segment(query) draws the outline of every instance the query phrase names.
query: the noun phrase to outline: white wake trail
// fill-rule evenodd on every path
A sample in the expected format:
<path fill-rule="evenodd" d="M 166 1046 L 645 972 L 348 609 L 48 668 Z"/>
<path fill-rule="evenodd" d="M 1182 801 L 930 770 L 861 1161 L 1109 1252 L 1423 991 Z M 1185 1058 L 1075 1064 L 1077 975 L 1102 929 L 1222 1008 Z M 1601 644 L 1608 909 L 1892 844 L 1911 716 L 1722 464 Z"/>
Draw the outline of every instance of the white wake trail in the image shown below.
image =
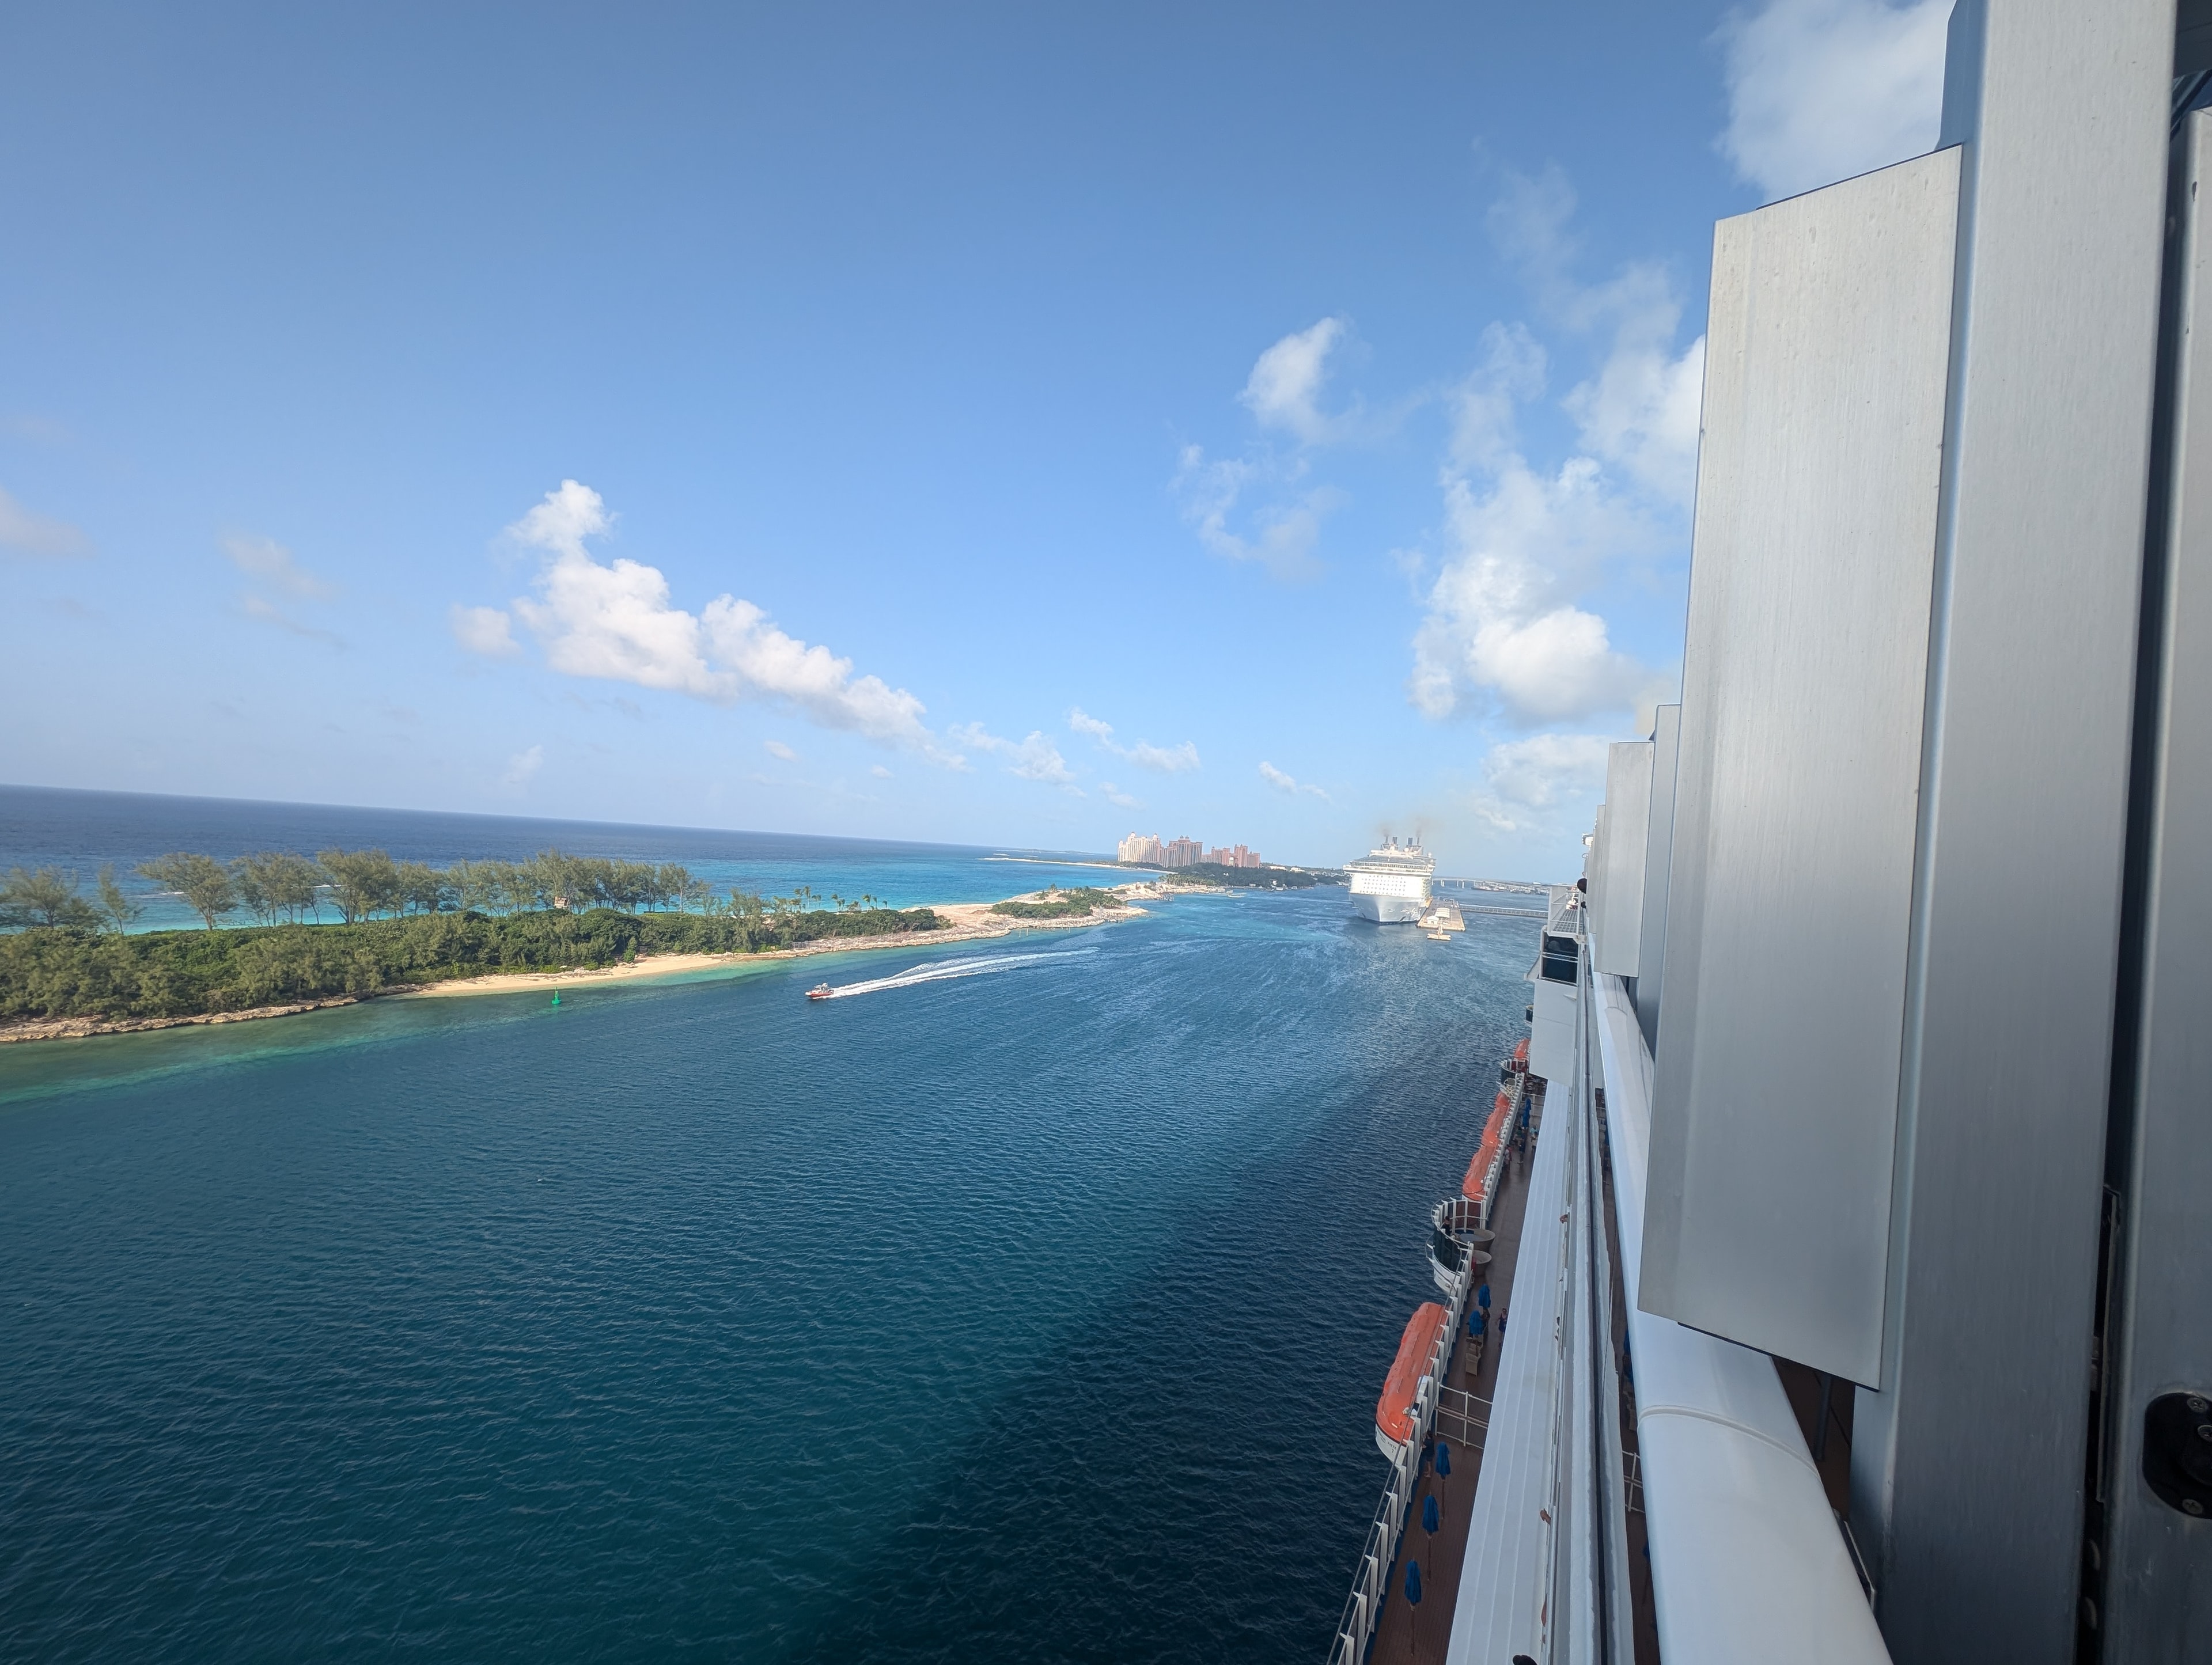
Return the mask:
<path fill-rule="evenodd" d="M 1063 952 L 1010 955 L 927 963 L 896 975 L 831 987 L 826 998 L 837 999 L 887 991 L 934 981 L 985 975 L 1025 964 L 1073 957 Z"/>

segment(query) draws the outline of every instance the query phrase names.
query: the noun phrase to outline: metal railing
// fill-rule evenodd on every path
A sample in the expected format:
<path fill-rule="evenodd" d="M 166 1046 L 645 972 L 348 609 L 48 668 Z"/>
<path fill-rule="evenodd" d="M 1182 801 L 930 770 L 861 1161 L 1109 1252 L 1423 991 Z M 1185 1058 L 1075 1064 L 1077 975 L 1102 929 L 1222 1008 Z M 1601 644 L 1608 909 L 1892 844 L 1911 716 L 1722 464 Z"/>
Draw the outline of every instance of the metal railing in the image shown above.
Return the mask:
<path fill-rule="evenodd" d="M 1358 1569 L 1328 1656 L 1331 1665 L 1361 1665 L 1390 1593 L 1390 1578 L 1431 1437 L 1440 1415 L 1455 1420 L 1461 1426 L 1460 1443 L 1468 1444 L 1467 1429 L 1486 1430 L 1488 1402 L 1448 1384 L 1447 1378 L 1475 1279 L 1474 1255 L 1463 1255 L 1446 1301 L 1447 1320 L 1434 1343 L 1411 1407 L 1413 1428 L 1401 1454 L 1391 1461 L 1390 1470 L 1364 1545 Z"/>

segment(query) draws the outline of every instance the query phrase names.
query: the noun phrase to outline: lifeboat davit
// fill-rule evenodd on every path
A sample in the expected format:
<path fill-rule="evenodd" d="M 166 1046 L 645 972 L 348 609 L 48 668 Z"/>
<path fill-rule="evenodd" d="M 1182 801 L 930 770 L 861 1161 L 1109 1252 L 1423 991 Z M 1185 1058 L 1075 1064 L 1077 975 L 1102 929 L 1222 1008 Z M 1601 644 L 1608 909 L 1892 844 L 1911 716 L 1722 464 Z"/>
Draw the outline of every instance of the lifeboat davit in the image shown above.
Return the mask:
<path fill-rule="evenodd" d="M 1449 1322 L 1446 1309 L 1432 1301 L 1419 1307 L 1407 1322 L 1378 1401 L 1376 1414 L 1376 1441 L 1383 1455 L 1395 1461 L 1406 1456 L 1417 1429 L 1413 1412 L 1421 1379 L 1427 1375 Z"/>

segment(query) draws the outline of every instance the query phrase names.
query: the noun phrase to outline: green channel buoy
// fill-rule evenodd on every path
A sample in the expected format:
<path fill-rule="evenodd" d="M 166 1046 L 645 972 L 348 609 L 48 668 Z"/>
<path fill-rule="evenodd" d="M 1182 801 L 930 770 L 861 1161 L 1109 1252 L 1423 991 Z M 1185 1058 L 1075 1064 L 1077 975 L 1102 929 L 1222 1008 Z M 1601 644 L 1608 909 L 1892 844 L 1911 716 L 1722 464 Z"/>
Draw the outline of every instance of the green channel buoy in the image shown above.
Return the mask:
<path fill-rule="evenodd" d="M 556 992 L 552 997 L 551 1004 L 556 1007 L 560 1003 L 560 994 Z"/>

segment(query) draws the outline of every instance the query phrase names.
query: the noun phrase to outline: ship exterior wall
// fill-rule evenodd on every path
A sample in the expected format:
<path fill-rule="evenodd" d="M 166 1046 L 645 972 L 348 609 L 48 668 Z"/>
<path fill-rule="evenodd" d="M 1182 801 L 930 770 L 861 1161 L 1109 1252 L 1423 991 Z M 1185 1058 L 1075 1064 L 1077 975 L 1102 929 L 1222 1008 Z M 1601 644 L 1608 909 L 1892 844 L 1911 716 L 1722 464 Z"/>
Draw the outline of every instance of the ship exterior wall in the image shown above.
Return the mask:
<path fill-rule="evenodd" d="M 2171 0 L 1962 0 L 1953 16 L 1943 137 L 1965 148 L 1937 599 L 1931 658 L 1883 1381 L 1857 1400 L 1852 1455 L 1856 1533 L 1873 1559 L 1883 1632 L 1898 1665 L 1972 1658 L 2054 1665 L 2075 1656 L 2092 1330 L 2154 360 L 2174 15 Z"/>
<path fill-rule="evenodd" d="M 1616 742 L 1609 747 L 1607 794 L 1601 811 L 1606 833 L 1595 855 L 1599 882 L 1593 884 L 1594 905 L 1601 885 L 1602 905 L 1592 938 L 1593 967 L 1599 973 L 1632 977 L 1637 972 L 1644 912 L 1644 887 L 1653 767 L 1653 744 L 1650 741 Z"/>
<path fill-rule="evenodd" d="M 1954 149 L 1723 222 L 1716 239 L 1665 954 L 1669 1028 L 1658 1057 L 1640 1298 L 1644 1310 L 1862 1383 L 1879 1382 L 1929 624 L 1934 581 L 1960 154 Z"/>
<path fill-rule="evenodd" d="M 1658 1046 L 1660 1013 L 1663 994 L 1663 955 L 1668 907 L 1668 884 L 1672 847 L 1680 711 L 1679 703 L 1657 707 L 1653 730 L 1653 764 L 1647 840 L 1643 916 L 1633 1000 L 1646 1044 L 1656 1060 Z"/>
<path fill-rule="evenodd" d="M 1378 923 L 1389 924 L 1417 922 L 1426 904 L 1419 898 L 1382 895 L 1354 890 L 1351 897 L 1355 915 Z"/>
<path fill-rule="evenodd" d="M 2205 225 L 2212 187 L 2212 116 L 2199 111 L 2186 122 L 2171 198 L 2179 227 L 2167 349 L 2177 354 L 2169 432 L 2171 496 L 2154 556 L 2160 567 L 2145 609 L 2148 708 L 2138 741 L 2139 835 L 2128 913 L 2136 927 L 2123 968 L 2120 1045 L 2135 1042 L 2131 1066 L 2117 1073 L 2114 1143 L 2106 1171 L 2120 1193 L 2104 1436 L 2091 1466 L 2093 1498 L 2107 1512 L 2102 1586 L 2088 1595 L 2100 1609 L 2105 1661 L 2175 1665 L 2212 1653 L 2212 1527 L 2155 1494 L 2144 1476 L 2147 1407 L 2159 1395 L 2212 1389 L 2212 1140 L 2206 1138 L 2204 1104 L 2212 1075 L 2212 1024 L 2204 1020 L 2205 990 L 2212 985 L 2212 228 Z"/>

